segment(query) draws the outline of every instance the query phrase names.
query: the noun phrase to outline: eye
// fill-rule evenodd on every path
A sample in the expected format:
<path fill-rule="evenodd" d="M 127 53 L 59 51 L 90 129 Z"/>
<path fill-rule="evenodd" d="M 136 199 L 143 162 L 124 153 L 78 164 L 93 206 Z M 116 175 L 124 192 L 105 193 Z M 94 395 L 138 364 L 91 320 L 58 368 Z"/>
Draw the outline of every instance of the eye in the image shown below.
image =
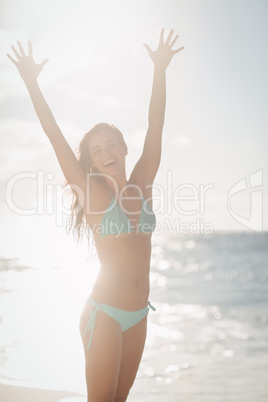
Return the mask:
<path fill-rule="evenodd" d="M 116 142 L 110 142 L 109 145 L 110 148 L 114 148 L 116 146 Z"/>
<path fill-rule="evenodd" d="M 94 155 L 98 155 L 100 153 L 100 149 L 98 148 L 94 150 L 93 153 Z"/>

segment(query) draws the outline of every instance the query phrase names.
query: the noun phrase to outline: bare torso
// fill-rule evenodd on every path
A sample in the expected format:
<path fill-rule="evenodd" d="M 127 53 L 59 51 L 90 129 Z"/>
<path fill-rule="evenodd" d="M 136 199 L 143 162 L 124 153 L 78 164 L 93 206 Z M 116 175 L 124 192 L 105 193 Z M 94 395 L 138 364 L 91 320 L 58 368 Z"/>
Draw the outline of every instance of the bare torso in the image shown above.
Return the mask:
<path fill-rule="evenodd" d="M 138 310 L 143 308 L 148 304 L 149 286 L 150 258 L 151 254 L 151 234 L 139 233 L 127 233 L 125 234 L 120 234 L 118 238 L 111 236 L 101 239 L 95 239 L 96 247 L 100 262 L 101 268 L 92 292 L 94 298 L 102 303 L 108 304 L 121 309 L 132 311 Z"/>
<path fill-rule="evenodd" d="M 107 190 L 107 186 L 99 186 L 97 182 L 98 187 L 92 187 L 92 191 L 98 194 L 98 203 L 92 204 L 95 209 L 102 212 L 99 214 L 87 214 L 87 221 L 91 228 L 94 238 L 100 264 L 100 271 L 92 291 L 92 295 L 94 299 L 101 303 L 110 305 L 117 308 L 130 311 L 137 311 L 147 306 L 149 294 L 149 283 L 151 248 L 151 242 L 152 232 L 143 233 L 139 231 L 138 227 L 142 206 L 142 197 L 130 186 L 127 194 L 124 194 L 124 200 L 119 199 L 117 203 L 125 209 L 125 214 L 129 214 L 128 219 L 132 219 L 131 224 L 136 229 L 132 232 L 112 234 L 100 236 L 98 230 L 104 216 L 111 201 L 111 191 Z M 151 199 L 152 193 L 151 188 L 146 189 L 140 187 L 140 192 L 145 199 Z M 120 227 L 121 222 L 118 222 Z"/>

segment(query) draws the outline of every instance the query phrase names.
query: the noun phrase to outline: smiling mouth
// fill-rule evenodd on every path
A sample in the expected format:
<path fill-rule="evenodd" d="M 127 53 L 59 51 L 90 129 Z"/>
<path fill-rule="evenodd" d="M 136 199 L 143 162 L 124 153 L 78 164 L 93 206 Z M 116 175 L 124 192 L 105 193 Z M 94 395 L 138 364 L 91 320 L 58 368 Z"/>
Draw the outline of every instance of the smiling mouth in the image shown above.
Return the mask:
<path fill-rule="evenodd" d="M 114 160 L 109 160 L 106 162 L 104 164 L 105 167 L 110 167 L 114 166 L 114 165 L 116 162 L 116 160 L 112 159 Z"/>

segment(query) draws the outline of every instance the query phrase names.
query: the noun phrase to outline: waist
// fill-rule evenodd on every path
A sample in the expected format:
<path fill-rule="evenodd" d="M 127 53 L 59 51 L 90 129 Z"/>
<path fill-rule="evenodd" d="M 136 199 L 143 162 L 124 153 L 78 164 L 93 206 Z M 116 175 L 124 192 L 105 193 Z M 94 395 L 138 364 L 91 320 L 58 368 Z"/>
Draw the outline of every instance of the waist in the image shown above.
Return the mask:
<path fill-rule="evenodd" d="M 132 311 L 120 309 L 116 307 L 103 303 L 101 303 L 93 298 L 92 294 L 90 294 L 85 303 L 91 306 L 92 306 L 98 310 L 104 310 L 105 312 L 105 308 L 111 308 L 118 311 L 123 312 L 130 312 L 128 313 L 136 312 L 140 312 L 150 308 L 154 311 L 157 309 L 151 304 L 151 303 L 149 300 L 147 301 L 146 306 L 137 311 Z"/>
<path fill-rule="evenodd" d="M 121 309 L 128 310 L 138 310 L 145 306 L 148 300 L 149 292 L 149 275 L 143 275 L 142 279 L 134 276 L 116 274 L 112 272 L 108 273 L 101 270 L 98 276 L 92 291 L 92 297 L 104 304 L 108 304 Z"/>

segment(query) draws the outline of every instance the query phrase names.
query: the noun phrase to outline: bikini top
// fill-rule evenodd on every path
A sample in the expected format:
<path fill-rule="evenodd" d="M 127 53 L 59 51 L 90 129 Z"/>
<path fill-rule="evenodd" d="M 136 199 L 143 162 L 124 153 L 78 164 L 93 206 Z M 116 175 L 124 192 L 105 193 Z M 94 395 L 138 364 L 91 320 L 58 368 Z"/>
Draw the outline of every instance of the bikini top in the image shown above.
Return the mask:
<path fill-rule="evenodd" d="M 122 233 L 129 233 L 134 232 L 141 233 L 149 233 L 154 231 L 156 223 L 155 215 L 148 201 L 144 199 L 136 189 L 137 192 L 140 196 L 142 203 L 138 226 L 138 227 L 132 225 L 131 221 L 123 210 L 119 205 L 111 194 L 112 198 L 110 203 L 104 215 L 100 224 L 100 229 L 99 233 L 102 238 L 109 235 L 118 235 Z"/>

